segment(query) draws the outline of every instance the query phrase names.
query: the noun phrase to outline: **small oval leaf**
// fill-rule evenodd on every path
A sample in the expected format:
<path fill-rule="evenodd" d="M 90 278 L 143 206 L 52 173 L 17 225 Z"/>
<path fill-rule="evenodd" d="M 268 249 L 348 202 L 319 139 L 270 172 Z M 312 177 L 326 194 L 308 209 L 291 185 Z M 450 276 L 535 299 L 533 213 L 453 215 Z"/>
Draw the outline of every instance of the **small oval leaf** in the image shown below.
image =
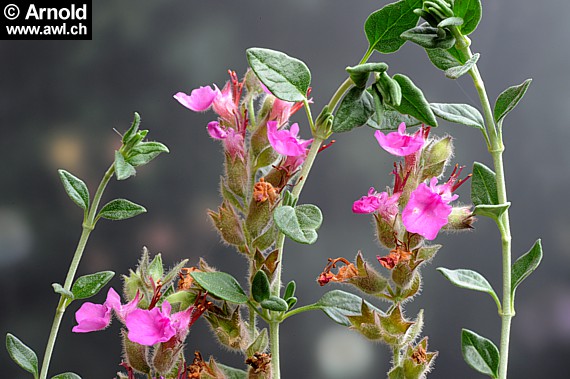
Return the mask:
<path fill-rule="evenodd" d="M 111 271 L 104 271 L 79 277 L 72 286 L 71 291 L 73 294 L 75 299 L 86 299 L 96 295 L 113 277 L 115 273 Z"/>
<path fill-rule="evenodd" d="M 437 48 L 444 49 L 448 49 L 455 45 L 455 39 L 449 31 L 442 29 L 432 27 L 425 23 L 421 25 L 408 30 L 401 34 L 401 38 L 417 44 L 418 45 L 426 49 L 433 49 Z"/>
<path fill-rule="evenodd" d="M 414 13 L 414 9 L 422 7 L 422 0 L 402 0 L 394 3 L 388 4 L 379 10 L 369 15 L 365 23 L 365 33 L 370 45 L 369 51 L 376 50 L 382 53 L 392 53 L 398 50 L 406 42 L 399 37 L 403 32 L 414 27 L 419 20 L 419 16 Z"/>
<path fill-rule="evenodd" d="M 278 207 L 274 212 L 274 220 L 276 225 L 281 232 L 296 242 L 304 244 L 312 244 L 317 241 L 318 236 L 316 231 L 320 226 L 322 222 L 322 214 L 320 210 L 317 206 L 310 204 L 303 204 L 295 207 L 287 206 Z"/>
<path fill-rule="evenodd" d="M 406 76 L 401 74 L 396 74 L 392 78 L 397 81 L 401 88 L 402 94 L 401 104 L 394 107 L 398 112 L 409 115 L 423 122 L 428 125 L 435 127 L 437 126 L 437 121 L 435 116 L 421 90 Z"/>
<path fill-rule="evenodd" d="M 445 120 L 459 124 L 474 127 L 483 130 L 484 128 L 484 122 L 483 117 L 477 109 L 467 104 L 457 104 L 435 103 L 431 103 L 430 106 L 435 115 Z"/>
<path fill-rule="evenodd" d="M 13 361 L 17 364 L 23 369 L 33 374 L 36 379 L 38 376 L 38 360 L 37 356 L 35 352 L 16 337 L 9 333 L 6 336 L 6 348 L 9 354 Z"/>
<path fill-rule="evenodd" d="M 89 207 L 90 202 L 88 189 L 85 183 L 80 179 L 76 177 L 70 173 L 62 169 L 61 168 L 58 172 L 61 181 L 63 185 L 66 192 L 72 201 L 76 203 L 79 207 L 86 211 Z"/>
<path fill-rule="evenodd" d="M 229 274 L 222 272 L 192 272 L 191 275 L 198 284 L 212 295 L 232 303 L 239 304 L 243 304 L 247 302 L 248 298 L 243 289 L 235 278 Z"/>
<path fill-rule="evenodd" d="M 136 174 L 136 170 L 131 164 L 126 161 L 124 155 L 119 151 L 115 151 L 115 157 L 114 166 L 117 180 L 124 180 Z"/>
<path fill-rule="evenodd" d="M 452 8 L 454 15 L 463 19 L 463 24 L 459 28 L 463 35 L 468 35 L 472 33 L 476 28 L 481 18 L 482 11 L 481 2 L 480 0 L 454 0 Z"/>
<path fill-rule="evenodd" d="M 284 294 L 284 299 L 288 300 L 287 299 L 294 296 L 295 295 L 296 287 L 296 282 L 292 280 L 287 285 Z"/>
<path fill-rule="evenodd" d="M 347 93 L 342 100 L 334 117 L 332 129 L 335 133 L 351 131 L 353 129 L 365 125 L 375 111 L 374 102 L 371 94 L 363 88 L 353 87 Z"/>
<path fill-rule="evenodd" d="M 142 206 L 125 199 L 115 199 L 106 204 L 99 212 L 98 218 L 102 217 L 103 218 L 111 220 L 121 220 L 130 218 L 146 212 L 146 209 Z"/>
<path fill-rule="evenodd" d="M 157 157 L 160 153 L 169 153 L 169 149 L 163 144 L 159 142 L 151 141 L 149 142 L 142 142 L 137 145 L 130 150 L 128 156 L 127 162 L 134 167 L 142 166 L 148 163 Z"/>
<path fill-rule="evenodd" d="M 471 184 L 471 200 L 475 206 L 482 205 L 499 205 L 496 181 L 496 174 L 489 168 L 483 164 L 475 161 L 472 172 L 473 174 Z"/>
<path fill-rule="evenodd" d="M 517 288 L 523 280 L 527 278 L 539 265 L 542 259 L 543 255 L 541 241 L 542 240 L 538 239 L 530 250 L 516 260 L 512 267 L 511 285 L 513 297 Z"/>
<path fill-rule="evenodd" d="M 436 269 L 442 274 L 453 284 L 459 287 L 476 291 L 488 293 L 494 300 L 499 308 L 500 310 L 500 302 L 494 290 L 489 282 L 480 274 L 475 271 L 466 269 L 459 269 L 453 270 L 441 267 Z"/>
<path fill-rule="evenodd" d="M 470 367 L 481 373 L 492 377 L 493 378 L 497 378 L 500 358 L 498 349 L 493 342 L 467 329 L 463 329 L 461 340 L 463 357 Z"/>
<path fill-rule="evenodd" d="M 349 74 L 349 75 L 355 86 L 361 88 L 365 88 L 369 77 L 369 74 L 373 72 L 378 73 L 384 72 L 388 70 L 388 64 L 381 62 L 376 63 L 366 63 L 362 64 L 352 67 L 347 67 L 346 70 Z"/>
<path fill-rule="evenodd" d="M 285 101 L 296 102 L 305 100 L 311 79 L 311 75 L 309 69 L 303 62 L 284 53 L 268 49 L 260 48 L 251 48 L 247 50 L 247 58 L 250 66 L 257 76 L 273 95 L 280 99 Z"/>
<path fill-rule="evenodd" d="M 283 312 L 287 311 L 289 307 L 286 301 L 276 296 L 270 296 L 269 298 L 260 302 L 261 307 L 265 309 L 267 309 L 271 311 Z"/>
<path fill-rule="evenodd" d="M 363 299 L 356 295 L 340 290 L 334 290 L 326 293 L 315 303 L 323 312 L 335 322 L 344 326 L 353 326 L 347 316 L 357 316 L 361 315 L 362 303 Z M 384 313 L 365 301 L 366 305 L 373 310 L 382 314 Z"/>
<path fill-rule="evenodd" d="M 494 110 L 494 118 L 497 124 L 502 124 L 503 119 L 509 112 L 513 110 L 523 97 L 528 89 L 533 79 L 528 79 L 519 85 L 510 87 L 500 94 L 497 99 L 495 103 Z"/>
<path fill-rule="evenodd" d="M 429 58 L 433 65 L 439 69 L 444 71 L 454 67 L 460 66 L 463 63 L 458 59 L 459 53 L 454 46 L 448 50 L 442 49 L 426 49 L 426 52 Z"/>
<path fill-rule="evenodd" d="M 252 282 L 251 289 L 252 296 L 255 301 L 259 303 L 266 300 L 270 297 L 270 283 L 268 278 L 266 274 L 263 270 L 259 270 L 255 275 Z"/>
<path fill-rule="evenodd" d="M 476 206 L 473 211 L 473 215 L 485 216 L 493 219 L 498 222 L 499 219 L 504 212 L 510 207 L 511 203 L 509 202 L 504 204 L 492 205 L 487 205 L 481 204 Z"/>
<path fill-rule="evenodd" d="M 474 65 L 475 66 L 480 56 L 480 53 L 475 53 L 469 60 L 462 65 L 449 68 L 445 71 L 445 76 L 451 79 L 457 79 L 470 71 Z"/>

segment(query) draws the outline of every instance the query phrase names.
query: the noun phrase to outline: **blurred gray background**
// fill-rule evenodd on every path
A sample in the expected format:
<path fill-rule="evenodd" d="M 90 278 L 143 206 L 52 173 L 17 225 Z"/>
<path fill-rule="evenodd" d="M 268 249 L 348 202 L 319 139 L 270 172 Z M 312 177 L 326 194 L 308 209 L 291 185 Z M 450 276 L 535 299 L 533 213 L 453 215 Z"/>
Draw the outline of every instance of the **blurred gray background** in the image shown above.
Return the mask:
<path fill-rule="evenodd" d="M 245 277 L 245 261 L 220 244 L 205 212 L 219 204 L 217 189 L 222 160 L 220 146 L 209 138 L 204 127 L 214 114 L 194 114 L 171 98 L 175 92 L 213 83 L 223 86 L 229 68 L 241 75 L 246 69 L 245 49 L 254 46 L 279 49 L 306 62 L 313 72 L 314 114 L 319 111 L 345 76 L 344 67 L 358 63 L 368 46 L 362 28 L 368 14 L 384 5 L 386 1 L 294 0 L 277 2 L 257 1 L 198 0 L 126 1 L 93 1 L 93 41 L 1 41 L 0 152 L 0 288 L 1 294 L 0 335 L 12 332 L 42 355 L 57 299 L 50 284 L 62 281 L 80 233 L 81 211 L 70 202 L 60 185 L 56 170 L 63 167 L 86 180 L 92 192 L 111 161 L 118 138 L 113 129 L 127 130 L 134 110 L 140 112 L 150 138 L 166 143 L 172 151 L 140 170 L 138 176 L 125 182 L 112 182 L 104 198 L 126 197 L 149 208 L 149 213 L 123 222 L 100 221 L 89 243 L 78 274 L 110 269 L 122 274 L 135 265 L 143 245 L 162 254 L 167 265 L 188 257 L 193 264 L 202 256 L 219 269 L 231 270 L 237 278 Z M 516 305 L 517 317 L 513 320 L 510 378 L 567 378 L 570 352 L 570 305 L 568 188 L 570 183 L 570 128 L 569 62 L 570 2 L 562 0 L 536 1 L 484 1 L 484 18 L 473 36 L 473 51 L 481 53 L 479 64 L 491 97 L 531 76 L 535 80 L 523 101 L 505 122 L 506 163 L 515 257 L 527 251 L 538 237 L 542 238 L 546 257 L 537 272 L 519 288 Z M 352 256 L 359 250 L 371 261 L 382 252 L 375 244 L 369 217 L 351 214 L 351 204 L 373 185 L 380 189 L 391 183 L 392 158 L 378 147 L 370 129 L 363 128 L 348 134 L 336 135 L 337 144 L 319 156 L 301 200 L 320 205 L 325 217 L 318 242 L 310 247 L 287 241 L 284 280 L 296 279 L 300 305 L 314 302 L 326 291 L 314 282 L 329 257 Z M 493 301 L 486 295 L 455 288 L 434 270 L 438 266 L 478 269 L 500 291 L 500 242 L 493 222 L 480 218 L 474 232 L 441 236 L 437 241 L 445 246 L 424 271 L 424 294 L 406 308 L 412 318 L 420 308 L 425 308 L 425 335 L 430 336 L 430 348 L 440 352 L 431 378 L 481 378 L 462 361 L 459 334 L 464 326 L 498 342 L 500 323 Z M 389 351 L 333 324 L 323 313 L 314 312 L 290 319 L 282 325 L 283 377 L 288 378 L 383 378 L 388 367 Z M 71 334 L 76 303 L 67 312 L 53 359 L 51 374 L 72 370 L 87 378 L 113 378 L 120 362 L 119 322 L 106 331 L 85 335 Z M 422 48 L 407 43 L 398 53 L 387 56 L 374 55 L 372 61 L 387 61 L 391 74 L 401 72 L 413 78 L 431 102 L 479 103 L 468 77 L 452 82 L 431 66 Z M 492 165 L 479 133 L 475 129 L 443 123 L 433 134 L 455 136 L 456 162 L 470 167 L 474 160 Z M 226 364 L 241 366 L 241 357 L 217 347 L 202 319 L 191 331 L 187 352 L 199 349 L 206 356 L 213 354 Z M 9 358 L 3 347 L 0 351 L 0 370 L 5 378 L 28 377 Z M 307 124 L 301 112 L 295 116 L 307 138 Z M 468 186 L 459 190 L 461 201 L 468 203 Z M 110 284 L 120 288 L 119 275 Z M 103 292 L 92 301 L 103 302 Z"/>

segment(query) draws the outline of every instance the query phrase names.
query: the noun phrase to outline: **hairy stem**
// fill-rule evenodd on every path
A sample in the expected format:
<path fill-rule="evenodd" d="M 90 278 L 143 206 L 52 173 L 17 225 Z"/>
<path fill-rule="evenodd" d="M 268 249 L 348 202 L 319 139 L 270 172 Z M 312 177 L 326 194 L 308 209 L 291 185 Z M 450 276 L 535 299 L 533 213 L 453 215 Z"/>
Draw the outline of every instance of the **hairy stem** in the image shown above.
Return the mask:
<path fill-rule="evenodd" d="M 95 226 L 95 219 L 97 210 L 103 193 L 109 181 L 114 173 L 114 165 L 111 166 L 104 175 L 94 196 L 93 201 L 88 214 L 83 223 L 83 230 L 68 271 L 64 285 L 65 290 L 70 291 L 73 281 L 89 237 Z M 40 374 L 40 379 L 46 379 L 48 374 L 49 366 L 60 326 L 66 309 L 69 303 L 68 299 L 61 294 L 54 318 L 45 351 Z"/>

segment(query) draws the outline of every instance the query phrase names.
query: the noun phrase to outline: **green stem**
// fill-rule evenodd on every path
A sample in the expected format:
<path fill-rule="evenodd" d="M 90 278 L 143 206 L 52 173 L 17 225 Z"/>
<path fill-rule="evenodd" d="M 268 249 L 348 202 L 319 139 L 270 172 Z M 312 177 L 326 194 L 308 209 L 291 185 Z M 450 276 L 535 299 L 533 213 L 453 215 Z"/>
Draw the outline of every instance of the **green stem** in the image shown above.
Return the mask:
<path fill-rule="evenodd" d="M 332 113 L 334 110 L 336 106 L 342 97 L 346 92 L 353 84 L 353 80 L 349 77 L 340 85 L 328 104 L 329 111 Z"/>
<path fill-rule="evenodd" d="M 280 365 L 279 342 L 279 329 L 280 321 L 273 321 L 269 323 L 270 342 L 271 360 L 272 375 L 271 378 L 274 379 L 280 379 Z"/>
<path fill-rule="evenodd" d="M 97 209 L 106 186 L 114 173 L 114 165 L 111 165 L 102 179 L 96 192 L 89 212 L 83 223 L 83 230 L 68 271 L 64 285 L 64 289 L 68 291 L 70 290 L 89 237 L 95 226 L 96 220 L 95 220 Z M 69 301 L 65 297 L 61 296 L 57 307 L 45 351 L 40 374 L 40 379 L 46 379 L 48 372 L 50 363 L 61 322 L 67 306 L 69 305 Z"/>
<path fill-rule="evenodd" d="M 503 287 L 502 308 L 500 313 L 501 319 L 500 361 L 499 370 L 499 379 L 507 379 L 509 345 L 511 322 L 514 315 L 514 306 L 511 296 L 512 292 L 511 283 L 511 237 L 509 217 L 509 213 L 507 209 L 502 215 L 498 222 L 502 245 L 502 255 Z M 478 93 L 484 113 L 488 135 L 487 143 L 489 151 L 492 155 L 496 176 L 498 199 L 499 204 L 503 204 L 507 203 L 507 194 L 503 160 L 504 143 L 503 145 L 502 135 L 495 124 L 491 107 L 481 75 L 476 65 L 469 72 L 473 79 L 475 87 Z M 461 50 L 469 59 L 472 55 L 469 47 L 465 47 Z"/>
<path fill-rule="evenodd" d="M 396 367 L 400 365 L 401 356 L 400 355 L 400 347 L 398 346 L 393 346 L 393 366 Z"/>
<path fill-rule="evenodd" d="M 288 312 L 282 317 L 282 321 L 292 316 L 309 311 L 318 310 L 322 308 L 316 304 L 309 304 L 311 305 L 307 305 L 293 309 L 292 311 Z"/>

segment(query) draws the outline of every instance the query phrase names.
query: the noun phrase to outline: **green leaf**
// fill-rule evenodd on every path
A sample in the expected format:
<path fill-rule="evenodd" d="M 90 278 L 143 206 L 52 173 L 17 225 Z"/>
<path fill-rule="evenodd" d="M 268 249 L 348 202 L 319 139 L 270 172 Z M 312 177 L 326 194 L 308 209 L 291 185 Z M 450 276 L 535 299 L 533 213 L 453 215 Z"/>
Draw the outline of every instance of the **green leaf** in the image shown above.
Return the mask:
<path fill-rule="evenodd" d="M 276 296 L 270 296 L 269 298 L 264 300 L 260 302 L 261 307 L 272 311 L 283 312 L 287 311 L 289 307 L 286 301 Z"/>
<path fill-rule="evenodd" d="M 464 22 L 462 18 L 460 17 L 448 17 L 450 18 L 446 18 L 440 22 L 437 26 L 440 28 L 442 28 L 452 26 L 459 26 L 463 24 Z"/>
<path fill-rule="evenodd" d="M 523 280 L 527 278 L 539 265 L 542 259 L 543 255 L 541 241 L 542 240 L 538 239 L 530 250 L 526 253 L 516 260 L 512 267 L 511 284 L 512 297 L 514 300 L 514 295 L 517 288 Z"/>
<path fill-rule="evenodd" d="M 434 114 L 442 119 L 455 123 L 473 127 L 484 130 L 484 122 L 483 117 L 477 109 L 467 104 L 457 104 L 435 103 L 431 103 L 430 106 Z"/>
<path fill-rule="evenodd" d="M 463 19 L 464 23 L 458 27 L 463 35 L 468 35 L 472 33 L 476 28 L 481 18 L 482 10 L 481 4 L 480 0 L 454 0 L 452 8 L 454 15 Z"/>
<path fill-rule="evenodd" d="M 468 365 L 477 371 L 493 378 L 497 378 L 500 358 L 498 349 L 493 342 L 467 329 L 463 329 L 461 339 L 463 356 Z"/>
<path fill-rule="evenodd" d="M 274 220 L 276 225 L 281 232 L 296 242 L 304 244 L 312 244 L 317 241 L 318 236 L 316 231 L 321 225 L 323 217 L 321 211 L 317 206 L 310 204 L 304 204 L 293 207 L 289 206 L 282 206 L 277 208 L 274 212 Z"/>
<path fill-rule="evenodd" d="M 33 374 L 36 379 L 38 378 L 38 361 L 37 356 L 34 351 L 27 346 L 15 336 L 7 332 L 6 339 L 6 348 L 12 360 L 22 368 L 27 371 Z"/>
<path fill-rule="evenodd" d="M 426 23 L 423 24 L 403 32 L 400 37 L 405 40 L 407 40 L 427 49 L 433 49 L 437 48 L 444 49 L 448 49 L 455 45 L 455 39 L 451 33 L 444 29 L 435 28 Z"/>
<path fill-rule="evenodd" d="M 489 282 L 480 274 L 475 271 L 466 269 L 459 269 L 453 270 L 441 267 L 436 269 L 449 280 L 453 284 L 458 287 L 487 293 L 494 299 L 499 309 L 501 306 L 498 297 Z"/>
<path fill-rule="evenodd" d="M 414 13 L 414 8 L 422 8 L 422 0 L 402 0 L 394 3 L 388 4 L 368 17 L 365 23 L 365 33 L 369 43 L 369 51 L 376 50 L 384 54 L 396 52 L 406 42 L 399 37 L 403 32 L 414 27 L 419 20 L 419 16 Z"/>
<path fill-rule="evenodd" d="M 180 311 L 186 310 L 193 305 L 196 299 L 196 294 L 188 291 L 179 291 L 167 296 L 164 300 L 168 301 L 170 304 L 174 304 L 179 303 L 180 305 Z"/>
<path fill-rule="evenodd" d="M 62 169 L 61 168 L 58 172 L 61 181 L 63 185 L 66 192 L 72 201 L 76 203 L 79 207 L 86 211 L 88 210 L 90 202 L 89 193 L 88 189 L 85 183 L 80 179 L 76 177 L 70 173 Z"/>
<path fill-rule="evenodd" d="M 397 130 L 398 127 L 403 121 L 406 125 L 406 127 L 410 127 L 420 125 L 421 121 L 418 120 L 411 116 L 399 113 L 399 112 L 391 110 L 385 110 L 381 124 L 376 123 L 373 118 L 369 119 L 367 125 L 374 129 L 383 130 Z"/>
<path fill-rule="evenodd" d="M 528 89 L 533 79 L 528 79 L 519 85 L 510 87 L 500 94 L 497 99 L 495 103 L 494 110 L 494 118 L 497 124 L 502 124 L 503 119 L 509 112 L 513 110 L 523 97 Z"/>
<path fill-rule="evenodd" d="M 296 284 L 295 281 L 291 280 L 287 285 L 284 293 L 284 297 L 283 298 L 287 300 L 295 295 L 296 288 Z"/>
<path fill-rule="evenodd" d="M 446 50 L 444 49 L 426 49 L 426 52 L 429 58 L 433 65 L 439 69 L 444 71 L 454 67 L 461 66 L 464 62 L 460 58 L 460 54 L 458 50 L 454 47 Z"/>
<path fill-rule="evenodd" d="M 75 299 L 86 299 L 96 295 L 103 287 L 105 287 L 115 274 L 113 271 L 104 271 L 82 276 L 77 278 L 71 289 Z"/>
<path fill-rule="evenodd" d="M 311 75 L 309 69 L 302 61 L 291 57 L 281 52 L 268 49 L 258 48 L 251 48 L 247 50 L 247 58 L 250 66 L 260 80 L 269 90 L 275 96 L 280 99 L 285 101 L 296 102 L 306 100 L 306 96 L 311 80 Z"/>
<path fill-rule="evenodd" d="M 102 217 L 103 218 L 111 220 L 121 220 L 130 218 L 146 212 L 145 208 L 128 200 L 124 199 L 115 199 L 106 204 L 99 212 L 98 218 Z"/>
<path fill-rule="evenodd" d="M 369 92 L 362 88 L 356 87 L 352 87 L 347 93 L 342 100 L 334 118 L 332 129 L 335 133 L 350 131 L 355 128 L 366 124 L 369 119 L 374 113 L 374 104 L 372 96 Z"/>
<path fill-rule="evenodd" d="M 134 167 L 141 166 L 146 164 L 151 161 L 155 158 L 160 154 L 164 152 L 169 154 L 169 149 L 163 144 L 159 142 L 142 142 L 135 146 L 130 150 L 129 150 L 127 162 Z"/>
<path fill-rule="evenodd" d="M 251 289 L 252 296 L 255 301 L 259 303 L 266 300 L 270 297 L 270 283 L 268 278 L 266 274 L 263 270 L 259 270 L 255 275 L 252 282 Z"/>
<path fill-rule="evenodd" d="M 288 309 L 291 310 L 296 304 L 298 300 L 297 298 L 293 296 L 286 299 L 286 301 L 288 305 Z"/>
<path fill-rule="evenodd" d="M 129 163 L 125 159 L 123 155 L 120 151 L 115 151 L 115 159 L 114 164 L 117 180 L 124 180 L 136 174 L 135 168 Z"/>
<path fill-rule="evenodd" d="M 50 379 L 80 379 L 82 378 L 78 375 L 72 372 L 67 372 L 65 373 L 59 374 L 55 376 L 54 376 Z"/>
<path fill-rule="evenodd" d="M 61 284 L 57 283 L 52 283 L 52 287 L 53 287 L 55 293 L 59 294 L 65 298 L 66 298 L 71 301 L 75 298 L 72 292 L 68 290 L 65 289 Z"/>
<path fill-rule="evenodd" d="M 471 200 L 475 206 L 482 205 L 499 205 L 496 181 L 496 174 L 489 168 L 483 164 L 476 161 L 473 166 L 471 186 Z"/>
<path fill-rule="evenodd" d="M 365 88 L 370 74 L 372 72 L 380 73 L 384 72 L 388 70 L 388 64 L 381 62 L 376 63 L 366 63 L 362 64 L 352 67 L 347 67 L 346 70 L 349 74 L 349 75 L 355 86 L 361 88 Z"/>
<path fill-rule="evenodd" d="M 400 74 L 396 74 L 392 78 L 397 81 L 401 88 L 402 96 L 401 104 L 394 107 L 398 112 L 409 115 L 419 120 L 428 125 L 436 127 L 437 125 L 437 121 L 428 101 L 425 98 L 422 92 L 407 76 Z"/>
<path fill-rule="evenodd" d="M 153 259 L 150 263 L 148 267 L 148 275 L 149 275 L 153 278 L 155 282 L 162 278 L 164 274 L 164 269 L 161 254 L 156 254 Z"/>
<path fill-rule="evenodd" d="M 473 211 L 473 215 L 485 216 L 493 219 L 498 222 L 502 214 L 510 207 L 511 203 L 508 202 L 504 204 L 493 205 L 489 205 L 481 204 L 476 206 Z"/>
<path fill-rule="evenodd" d="M 356 295 L 340 290 L 334 290 L 326 293 L 315 303 L 323 312 L 335 322 L 344 326 L 351 326 L 351 323 L 347 316 L 357 316 L 361 315 L 362 298 Z M 373 310 L 382 314 L 382 312 L 372 305 L 365 301 L 366 305 Z"/>
<path fill-rule="evenodd" d="M 255 353 L 260 353 L 266 350 L 269 342 L 269 339 L 267 329 L 263 329 L 256 338 L 247 349 L 246 353 L 248 357 L 252 357 Z"/>
<path fill-rule="evenodd" d="M 475 53 L 466 63 L 462 65 L 449 68 L 445 71 L 445 76 L 451 79 L 457 79 L 470 71 L 477 62 L 480 56 L 480 53 Z"/>
<path fill-rule="evenodd" d="M 243 304 L 247 302 L 248 298 L 243 289 L 235 278 L 229 274 L 222 272 L 192 272 L 190 274 L 201 287 L 212 295 L 232 303 L 239 304 Z"/>
<path fill-rule="evenodd" d="M 137 112 L 134 112 L 134 118 L 131 126 L 127 132 L 123 135 L 122 141 L 123 145 L 127 145 L 134 136 L 136 135 L 141 121 L 140 116 Z"/>
<path fill-rule="evenodd" d="M 217 366 L 222 370 L 226 377 L 226 379 L 247 379 L 247 374 L 245 371 L 231 367 L 218 363 L 217 362 Z"/>

